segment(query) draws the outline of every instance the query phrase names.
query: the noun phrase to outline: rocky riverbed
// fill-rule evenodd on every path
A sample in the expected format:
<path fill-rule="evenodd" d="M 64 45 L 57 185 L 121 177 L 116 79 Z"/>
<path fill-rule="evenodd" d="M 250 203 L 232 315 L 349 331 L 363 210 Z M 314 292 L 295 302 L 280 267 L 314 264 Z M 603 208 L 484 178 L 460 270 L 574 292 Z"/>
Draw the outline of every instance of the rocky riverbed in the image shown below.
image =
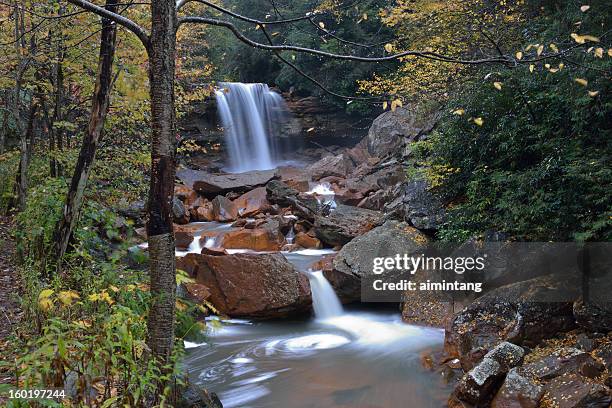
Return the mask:
<path fill-rule="evenodd" d="M 236 318 L 257 319 L 297 318 L 312 313 L 312 297 L 309 280 L 288 259 L 287 254 L 324 250 L 307 268 L 322 271 L 343 303 L 360 302 L 361 280 L 372 272 L 372 257 L 419 252 L 435 238 L 435 233 L 445 218 L 445 207 L 429 190 L 425 179 L 407 179 L 406 164 L 410 159 L 412 143 L 425 138 L 434 126 L 438 114 L 432 113 L 423 119 L 411 110 L 400 108 L 376 118 L 367 136 L 354 147 L 323 151 L 320 159 L 302 167 L 283 166 L 276 169 L 232 174 L 182 168 L 177 171 L 174 210 L 178 268 L 187 271 L 196 283 L 185 285 L 186 295 L 194 300 L 210 302 L 222 314 Z M 538 301 L 540 293 L 565 282 L 556 281 L 534 265 L 511 284 L 496 282 L 485 296 L 461 302 L 447 302 L 425 296 L 407 295 L 401 306 L 404 321 L 411 324 L 437 327 L 445 329 L 444 346 L 423 356 L 421 362 L 424 367 L 452 379 L 453 389 L 447 404 L 453 407 L 603 407 L 609 407 L 612 399 L 612 303 L 585 303 L 579 298 L 554 303 Z M 203 228 L 201 223 L 218 223 L 224 227 Z M 474 237 L 475 241 L 486 241 L 488 237 Z"/>

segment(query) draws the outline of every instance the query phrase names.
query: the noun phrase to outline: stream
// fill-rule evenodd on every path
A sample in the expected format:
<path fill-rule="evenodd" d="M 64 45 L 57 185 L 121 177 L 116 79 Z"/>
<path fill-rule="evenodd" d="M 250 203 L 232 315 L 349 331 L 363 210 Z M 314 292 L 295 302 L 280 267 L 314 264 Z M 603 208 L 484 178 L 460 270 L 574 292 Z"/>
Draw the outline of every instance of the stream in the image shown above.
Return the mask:
<path fill-rule="evenodd" d="M 442 348 L 443 330 L 404 325 L 398 312 L 370 310 L 359 308 L 343 309 L 331 286 L 321 272 L 307 271 L 307 267 L 332 250 L 306 250 L 282 254 L 301 271 L 307 274 L 310 279 L 315 317 L 308 320 L 250 321 L 234 319 L 213 323 L 216 317 L 209 318 L 207 341 L 201 344 L 185 342 L 187 350 L 184 366 L 192 381 L 218 394 L 225 408 L 262 408 L 266 407 L 305 408 L 350 407 L 354 408 L 437 407 L 445 406 L 449 390 L 441 375 L 421 367 L 421 353 L 426 350 Z M 177 252 L 178 256 L 199 249 L 198 236 L 187 252 Z M 207 230 L 228 227 L 222 224 L 208 223 L 202 227 Z"/>

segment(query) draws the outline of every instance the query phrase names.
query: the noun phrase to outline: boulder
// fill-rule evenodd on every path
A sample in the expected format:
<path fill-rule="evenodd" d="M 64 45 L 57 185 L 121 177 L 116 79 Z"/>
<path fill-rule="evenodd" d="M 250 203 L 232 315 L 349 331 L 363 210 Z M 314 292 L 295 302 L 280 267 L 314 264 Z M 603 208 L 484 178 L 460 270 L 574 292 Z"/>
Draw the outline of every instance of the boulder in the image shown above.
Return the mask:
<path fill-rule="evenodd" d="M 501 387 L 495 396 L 491 404 L 491 408 L 537 408 L 539 402 L 544 392 L 543 387 L 531 378 L 520 374 L 517 368 L 512 368 L 507 374 Z"/>
<path fill-rule="evenodd" d="M 238 208 L 238 215 L 241 217 L 251 217 L 258 213 L 262 213 L 268 211 L 270 208 L 270 204 L 267 199 L 266 187 L 258 187 L 242 195 L 233 201 L 234 205 Z"/>
<path fill-rule="evenodd" d="M 213 219 L 222 222 L 227 221 L 231 221 L 235 220 L 238 216 L 238 209 L 232 201 L 223 196 L 216 196 L 212 201 L 212 213 Z"/>
<path fill-rule="evenodd" d="M 610 390 L 606 387 L 589 379 L 573 373 L 571 373 L 554 379 L 545 385 L 545 392 L 542 398 L 541 406 L 550 406 L 558 408 L 609 408 L 612 401 Z"/>
<path fill-rule="evenodd" d="M 557 276 L 548 275 L 500 287 L 493 290 L 477 299 L 452 318 L 446 328 L 445 349 L 450 356 L 459 358 L 464 370 L 470 370 L 492 347 L 505 340 L 523 346 L 533 347 L 543 340 L 575 328 L 575 323 L 573 315 L 572 302 L 546 302 L 540 300 L 549 298 L 551 293 L 566 287 L 576 287 L 575 276 L 569 276 L 561 279 Z"/>
<path fill-rule="evenodd" d="M 336 254 L 330 254 L 325 256 L 311 265 L 311 270 L 321 270 L 328 281 L 329 281 L 340 300 L 344 303 L 349 303 L 359 301 L 361 297 L 361 288 L 360 279 L 356 276 L 350 273 L 345 273 L 334 269 L 333 262 Z"/>
<path fill-rule="evenodd" d="M 594 358 L 590 354 L 575 348 L 567 347 L 556 350 L 549 355 L 543 357 L 528 364 L 523 365 L 520 369 L 521 374 L 525 375 L 540 381 L 546 381 L 570 373 L 579 373 L 584 376 L 594 378 L 598 376 L 603 372 L 604 368 L 603 364 Z"/>
<path fill-rule="evenodd" d="M 177 403 L 176 408 L 224 408 L 220 400 L 216 394 L 208 391 L 188 381 L 183 381 L 186 385 L 179 386 Z"/>
<path fill-rule="evenodd" d="M 195 254 L 187 254 L 184 262 L 194 265 L 193 270 L 197 282 L 205 285 L 210 289 L 211 295 L 209 300 L 220 312 L 230 316 L 265 319 L 292 316 L 301 313 L 308 313 L 311 309 L 311 298 L 308 278 L 299 272 L 280 254 L 237 254 L 218 256 Z"/>
<path fill-rule="evenodd" d="M 320 209 L 320 205 L 315 197 L 311 195 L 300 194 L 299 192 L 282 182 L 277 180 L 273 180 L 266 185 L 267 197 L 268 201 L 275 204 L 286 207 L 290 207 L 294 213 L 302 218 L 313 221 Z"/>
<path fill-rule="evenodd" d="M 195 217 L 196 221 L 205 222 L 213 221 L 215 220 L 215 216 L 213 212 L 212 204 L 211 203 L 207 203 L 207 205 L 198 207 L 195 211 Z"/>
<path fill-rule="evenodd" d="M 423 230 L 437 230 L 444 221 L 445 217 L 445 211 L 439 199 L 432 194 L 429 190 L 428 184 L 426 180 L 414 180 L 404 184 L 404 193 L 403 197 L 404 213 L 404 219 L 416 227 Z"/>
<path fill-rule="evenodd" d="M 338 204 L 336 208 L 327 216 L 317 215 L 315 218 L 314 228 L 317 236 L 321 241 L 331 246 L 342 245 L 346 244 L 354 238 L 362 235 L 373 228 L 381 224 L 383 216 L 380 212 Z"/>
<path fill-rule="evenodd" d="M 440 116 L 438 112 L 419 112 L 417 107 L 404 108 L 402 107 L 392 111 L 387 111 L 377 117 L 373 122 L 368 132 L 367 139 L 367 145 L 368 151 L 372 156 L 383 157 L 392 153 L 401 152 L 406 143 L 418 140 L 422 134 L 428 133 L 436 123 Z"/>
<path fill-rule="evenodd" d="M 175 244 L 176 248 L 182 250 L 186 250 L 190 245 L 193 241 L 194 237 L 193 232 L 189 231 L 178 231 L 176 232 L 175 233 Z"/>
<path fill-rule="evenodd" d="M 458 399 L 474 405 L 480 405 L 489 401 L 504 377 L 504 374 L 521 363 L 525 352 L 522 348 L 511 343 L 507 342 L 503 342 L 487 353 L 485 356 L 478 364 L 462 377 L 455 389 L 454 396 Z"/>
<path fill-rule="evenodd" d="M 189 221 L 189 212 L 187 211 L 183 202 L 176 197 L 173 197 L 172 208 L 173 215 L 174 221 L 178 224 L 187 224 Z"/>
<path fill-rule="evenodd" d="M 278 226 L 278 222 L 270 221 L 261 227 L 255 228 L 244 228 L 228 232 L 223 235 L 220 247 L 227 249 L 250 249 L 256 251 L 280 251 L 285 243 L 285 238 L 280 232 Z"/>
<path fill-rule="evenodd" d="M 239 192 L 247 191 L 259 186 L 263 186 L 271 180 L 276 177 L 275 170 L 257 170 L 242 173 L 228 174 L 211 174 L 203 172 L 196 172 L 192 171 L 188 174 L 184 171 L 178 171 L 178 176 L 188 186 L 188 181 L 192 181 L 193 189 L 206 196 L 213 196 L 234 191 Z"/>
<path fill-rule="evenodd" d="M 612 302 L 602 303 L 584 302 L 581 298 L 574 303 L 574 314 L 577 324 L 590 331 L 603 332 L 612 331 Z"/>
<path fill-rule="evenodd" d="M 300 246 L 304 248 L 313 249 L 320 249 L 322 246 L 321 241 L 315 237 L 303 232 L 299 232 L 295 237 L 295 243 Z"/>
<path fill-rule="evenodd" d="M 308 173 L 311 175 L 313 180 L 319 180 L 325 177 L 332 176 L 345 178 L 355 167 L 351 159 L 343 154 L 334 156 L 326 156 L 311 165 L 307 169 Z"/>
<path fill-rule="evenodd" d="M 356 238 L 344 246 L 334 259 L 334 269 L 347 274 L 352 274 L 360 278 L 373 274 L 373 263 L 375 257 L 393 257 L 397 254 L 408 254 L 421 253 L 430 241 L 427 237 L 414 228 L 409 226 L 405 223 L 394 221 L 388 221 L 383 224 Z"/>

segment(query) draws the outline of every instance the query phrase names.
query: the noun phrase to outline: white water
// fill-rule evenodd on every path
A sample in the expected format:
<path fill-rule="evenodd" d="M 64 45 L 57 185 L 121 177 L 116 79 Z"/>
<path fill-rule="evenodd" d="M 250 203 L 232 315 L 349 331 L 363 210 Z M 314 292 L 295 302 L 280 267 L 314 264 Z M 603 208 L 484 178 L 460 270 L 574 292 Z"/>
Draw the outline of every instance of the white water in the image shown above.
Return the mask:
<path fill-rule="evenodd" d="M 312 300 L 315 317 L 319 319 L 326 319 L 342 315 L 343 313 L 343 308 L 333 288 L 324 276 L 322 271 L 316 271 L 308 273 L 312 295 Z"/>
<path fill-rule="evenodd" d="M 283 124 L 287 122 L 289 115 L 285 102 L 281 95 L 269 89 L 266 84 L 220 83 L 221 89 L 215 92 L 219 113 L 224 130 L 224 134 L 229 156 L 229 171 L 234 172 L 243 172 L 253 170 L 265 170 L 275 168 L 279 157 L 276 140 Z"/>

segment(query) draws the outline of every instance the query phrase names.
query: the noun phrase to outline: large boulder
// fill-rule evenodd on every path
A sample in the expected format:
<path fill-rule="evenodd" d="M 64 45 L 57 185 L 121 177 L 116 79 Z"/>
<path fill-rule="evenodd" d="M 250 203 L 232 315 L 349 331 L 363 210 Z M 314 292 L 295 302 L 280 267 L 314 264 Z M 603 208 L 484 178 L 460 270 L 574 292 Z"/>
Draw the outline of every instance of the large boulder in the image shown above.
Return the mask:
<path fill-rule="evenodd" d="M 311 175 L 313 180 L 319 180 L 325 177 L 332 176 L 341 177 L 345 177 L 356 167 L 350 158 L 343 154 L 334 156 L 326 156 L 309 166 L 307 170 Z"/>
<path fill-rule="evenodd" d="M 359 301 L 361 297 L 361 286 L 360 279 L 353 274 L 341 272 L 335 269 L 333 263 L 336 254 L 330 254 L 325 256 L 311 265 L 311 269 L 316 271 L 321 270 L 334 289 L 337 295 L 343 303 L 349 303 Z"/>
<path fill-rule="evenodd" d="M 475 366 L 486 353 L 499 343 L 506 340 L 519 345 L 533 347 L 543 340 L 575 328 L 573 312 L 573 302 L 569 301 L 548 302 L 552 294 L 557 294 L 565 288 L 574 288 L 578 286 L 575 276 L 566 276 L 559 280 L 559 276 L 547 275 L 497 288 L 478 298 L 451 319 L 446 329 L 445 348 L 449 355 L 460 359 L 463 369 L 468 370 Z"/>
<path fill-rule="evenodd" d="M 418 110 L 416 106 L 408 108 L 398 108 L 393 111 L 388 111 L 383 113 L 374 120 L 368 132 L 367 139 L 367 145 L 368 151 L 372 156 L 383 157 L 392 153 L 401 151 L 406 143 L 418 140 L 424 134 L 428 133 L 433 127 L 439 118 L 439 112 L 423 112 Z"/>
<path fill-rule="evenodd" d="M 547 381 L 560 376 L 570 373 L 579 373 L 587 377 L 595 378 L 603 372 L 604 366 L 601 362 L 597 360 L 589 353 L 570 347 L 558 349 L 547 355 L 520 367 L 521 374 L 540 381 Z"/>
<path fill-rule="evenodd" d="M 320 211 L 320 205 L 316 198 L 312 195 L 305 195 L 290 187 L 286 184 L 277 180 L 273 180 L 266 184 L 267 199 L 272 203 L 287 207 L 291 207 L 294 213 L 305 219 L 313 221 L 315 217 Z"/>
<path fill-rule="evenodd" d="M 270 208 L 270 204 L 267 199 L 267 192 L 265 187 L 258 187 L 242 195 L 233 201 L 234 205 L 237 207 L 239 216 L 244 217 L 251 217 L 259 213 L 267 212 Z"/>
<path fill-rule="evenodd" d="M 382 223 L 383 215 L 381 212 L 339 204 L 328 216 L 318 215 L 315 218 L 314 228 L 317 236 L 322 242 L 332 246 L 344 245 L 356 237 L 362 235 Z"/>
<path fill-rule="evenodd" d="M 296 270 L 282 255 L 278 254 L 237 254 L 217 256 L 211 255 L 187 254 L 181 262 L 181 266 L 195 277 L 197 282 L 209 287 L 210 293 L 209 301 L 222 313 L 230 316 L 265 319 L 283 317 L 311 311 L 311 296 L 308 278 Z"/>
<path fill-rule="evenodd" d="M 404 188 L 403 202 L 404 208 L 404 219 L 413 225 L 417 228 L 425 230 L 437 230 L 445 219 L 445 211 L 439 199 L 432 194 L 429 190 L 428 184 L 426 180 L 414 180 L 409 182 L 405 183 Z"/>
<path fill-rule="evenodd" d="M 605 332 L 612 331 L 612 302 L 601 303 L 589 302 L 584 302 L 581 298 L 574 303 L 574 315 L 578 324 L 582 327 L 588 330 L 593 331 Z"/>
<path fill-rule="evenodd" d="M 360 278 L 373 275 L 373 268 L 374 258 L 381 257 L 394 257 L 398 254 L 409 254 L 421 253 L 429 242 L 428 238 L 417 230 L 404 223 L 395 221 L 388 221 L 383 224 L 356 238 L 344 246 L 334 259 L 334 269 L 343 273 L 355 275 Z"/>
<path fill-rule="evenodd" d="M 220 194 L 224 194 L 233 191 L 241 192 L 250 190 L 253 188 L 264 185 L 276 177 L 275 170 L 258 170 L 241 173 L 229 174 L 212 174 L 200 171 L 190 170 L 179 170 L 176 175 L 182 180 L 184 184 L 191 187 L 196 191 L 206 196 L 214 196 Z"/>
<path fill-rule="evenodd" d="M 212 210 L 211 208 L 213 219 L 223 222 L 235 220 L 238 216 L 238 209 L 236 205 L 230 200 L 224 196 L 216 196 L 212 201 Z"/>
<path fill-rule="evenodd" d="M 552 379 L 545 387 L 545 392 L 542 398 L 543 403 L 539 406 L 548 406 L 562 408 L 609 408 L 612 401 L 612 396 L 608 388 L 588 378 L 572 373 Z"/>
<path fill-rule="evenodd" d="M 241 229 L 233 230 L 227 232 L 222 235 L 221 242 L 219 246 L 225 249 L 249 249 L 257 251 L 279 251 L 285 243 L 285 238 L 280 229 L 280 224 L 277 218 L 272 218 L 261 223 L 256 228 L 250 228 L 250 224 Z"/>
<path fill-rule="evenodd" d="M 501 387 L 495 396 L 491 404 L 491 408 L 536 408 L 544 392 L 542 385 L 533 379 L 520 373 L 517 368 L 512 368 L 507 374 Z"/>

